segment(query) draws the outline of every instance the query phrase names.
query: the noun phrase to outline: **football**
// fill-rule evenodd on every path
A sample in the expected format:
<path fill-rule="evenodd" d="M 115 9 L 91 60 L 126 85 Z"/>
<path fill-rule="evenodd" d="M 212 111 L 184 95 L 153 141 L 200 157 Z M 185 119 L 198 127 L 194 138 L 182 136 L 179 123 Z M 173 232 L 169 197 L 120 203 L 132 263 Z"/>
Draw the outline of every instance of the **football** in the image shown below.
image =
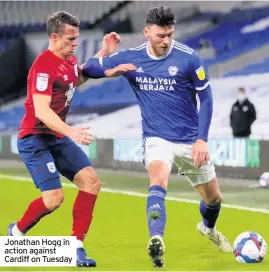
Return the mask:
<path fill-rule="evenodd" d="M 259 183 L 261 187 L 269 187 L 269 172 L 266 172 L 262 174 L 259 179 Z"/>
<path fill-rule="evenodd" d="M 261 235 L 255 232 L 251 232 L 250 231 L 242 233 L 235 239 L 233 246 L 233 253 L 237 261 L 241 263 L 257 263 L 261 262 L 266 254 L 267 250 L 267 245 L 265 241 Z"/>

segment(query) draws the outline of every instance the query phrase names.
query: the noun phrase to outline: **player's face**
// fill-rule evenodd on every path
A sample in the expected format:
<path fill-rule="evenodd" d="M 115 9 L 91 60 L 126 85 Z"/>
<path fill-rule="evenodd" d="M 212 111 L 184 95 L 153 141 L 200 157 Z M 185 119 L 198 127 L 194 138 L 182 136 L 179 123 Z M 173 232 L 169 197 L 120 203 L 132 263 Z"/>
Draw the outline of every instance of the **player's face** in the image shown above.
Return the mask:
<path fill-rule="evenodd" d="M 78 45 L 77 40 L 79 36 L 79 28 L 69 25 L 65 25 L 61 34 L 55 34 L 55 45 L 56 47 L 58 52 L 60 52 L 62 56 L 67 57 L 74 54 L 75 48 Z"/>
<path fill-rule="evenodd" d="M 152 48 L 153 52 L 156 56 L 160 56 L 165 55 L 168 51 L 171 45 L 174 36 L 175 28 L 174 30 L 174 25 L 161 27 L 162 26 L 152 25 L 151 25 L 144 28 L 144 33 L 145 37 L 149 39 L 151 50 Z"/>

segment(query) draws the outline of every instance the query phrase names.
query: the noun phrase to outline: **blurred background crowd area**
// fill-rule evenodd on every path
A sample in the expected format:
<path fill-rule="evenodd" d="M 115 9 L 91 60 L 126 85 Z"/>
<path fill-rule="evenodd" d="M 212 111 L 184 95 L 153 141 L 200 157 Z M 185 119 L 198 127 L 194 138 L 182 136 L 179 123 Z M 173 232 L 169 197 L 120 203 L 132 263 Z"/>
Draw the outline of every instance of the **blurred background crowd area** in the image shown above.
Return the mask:
<path fill-rule="evenodd" d="M 237 99 L 238 88 L 244 88 L 248 97 L 256 108 L 257 120 L 253 123 L 251 138 L 265 140 L 269 139 L 269 72 L 269 2 L 261 1 L 121 1 L 0 1 L 0 130 L 1 134 L 13 134 L 17 132 L 23 115 L 25 111 L 23 105 L 26 93 L 27 73 L 35 57 L 41 52 L 47 48 L 48 42 L 46 31 L 46 21 L 48 16 L 55 11 L 64 10 L 69 12 L 81 19 L 81 32 L 76 53 L 79 63 L 83 63 L 97 52 L 101 45 L 103 35 L 114 30 L 122 35 L 122 40 L 118 50 L 125 49 L 136 46 L 145 41 L 142 30 L 144 26 L 145 14 L 149 8 L 160 5 L 165 5 L 172 8 L 177 21 L 176 28 L 175 40 L 184 43 L 198 51 L 209 70 L 214 99 L 214 114 L 210 131 L 210 138 L 233 138 L 230 120 L 230 114 L 232 106 Z M 89 123 L 97 138 L 134 138 L 141 137 L 141 119 L 135 96 L 127 81 L 121 77 L 116 79 L 109 79 L 91 80 L 75 93 L 67 121 L 69 124 L 76 125 L 83 123 Z M 131 116 L 127 120 L 126 115 Z"/>

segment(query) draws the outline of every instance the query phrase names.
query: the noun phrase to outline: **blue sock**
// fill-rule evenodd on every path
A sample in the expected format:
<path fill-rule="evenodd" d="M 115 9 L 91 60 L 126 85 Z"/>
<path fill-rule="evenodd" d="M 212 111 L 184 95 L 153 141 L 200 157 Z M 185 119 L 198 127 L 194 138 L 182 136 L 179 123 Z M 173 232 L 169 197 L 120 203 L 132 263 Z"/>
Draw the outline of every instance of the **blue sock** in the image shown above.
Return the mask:
<path fill-rule="evenodd" d="M 221 208 L 221 203 L 219 203 L 213 206 L 207 206 L 204 201 L 201 200 L 200 205 L 200 212 L 203 218 L 203 222 L 206 227 L 210 228 L 214 228 L 215 225 Z"/>
<path fill-rule="evenodd" d="M 147 201 L 147 214 L 148 226 L 149 232 L 151 237 L 155 235 L 159 235 L 163 238 L 166 221 L 166 211 L 165 204 L 166 190 L 160 186 L 156 185 L 149 187 L 149 191 Z"/>

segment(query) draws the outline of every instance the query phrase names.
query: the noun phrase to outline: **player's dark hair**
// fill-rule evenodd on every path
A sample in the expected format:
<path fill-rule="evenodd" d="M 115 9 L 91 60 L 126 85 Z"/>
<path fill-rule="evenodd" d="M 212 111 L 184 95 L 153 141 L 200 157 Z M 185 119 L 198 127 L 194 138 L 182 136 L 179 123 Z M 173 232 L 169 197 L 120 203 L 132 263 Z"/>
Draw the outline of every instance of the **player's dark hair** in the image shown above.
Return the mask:
<path fill-rule="evenodd" d="M 146 25 L 151 25 L 155 24 L 159 26 L 168 26 L 173 25 L 176 23 L 173 12 L 172 12 L 171 8 L 170 8 L 163 6 L 159 6 L 157 7 L 151 8 L 148 12 L 146 16 Z"/>
<path fill-rule="evenodd" d="M 65 11 L 59 11 L 55 13 L 54 13 L 48 18 L 47 25 L 47 32 L 49 37 L 52 33 L 56 33 L 58 34 L 62 32 L 65 24 L 73 26 L 79 28 L 80 24 L 80 22 L 78 18 L 69 13 Z"/>

